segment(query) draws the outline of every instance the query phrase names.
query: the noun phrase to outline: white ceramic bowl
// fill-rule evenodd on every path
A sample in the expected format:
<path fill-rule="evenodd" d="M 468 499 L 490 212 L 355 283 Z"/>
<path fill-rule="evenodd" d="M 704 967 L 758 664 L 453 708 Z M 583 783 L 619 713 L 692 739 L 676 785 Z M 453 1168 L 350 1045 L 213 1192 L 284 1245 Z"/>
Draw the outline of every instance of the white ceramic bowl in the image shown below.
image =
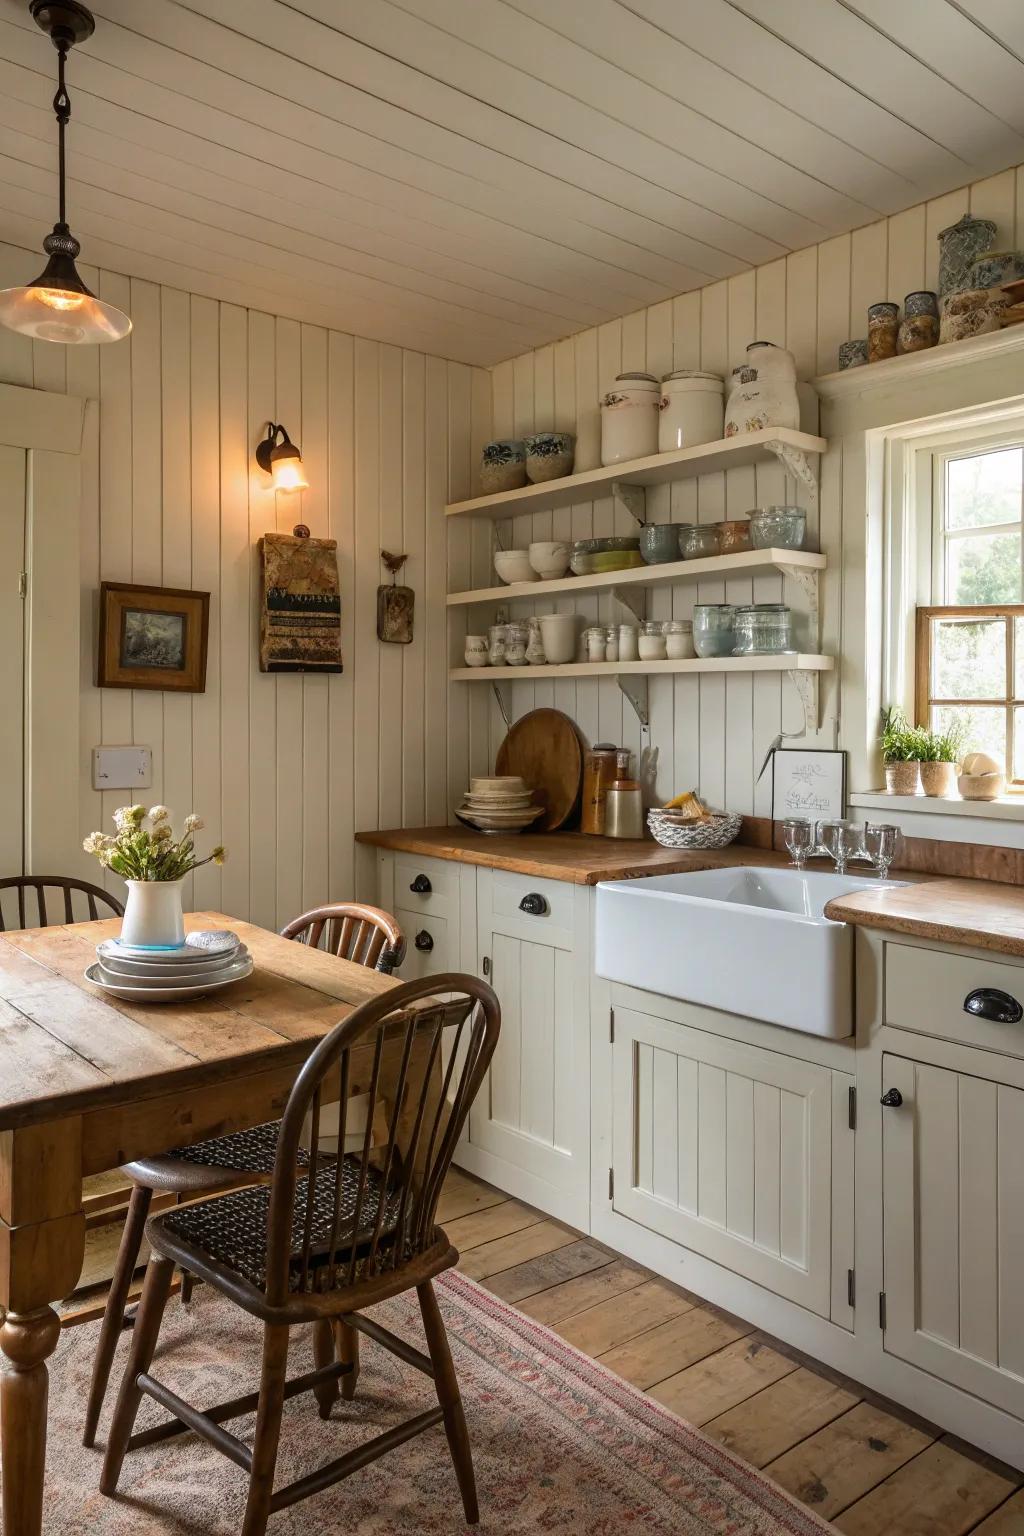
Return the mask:
<path fill-rule="evenodd" d="M 574 661 L 576 656 L 576 616 L 572 614 L 548 614 L 540 617 L 541 634 L 547 661 L 552 664 L 564 664 Z"/>
<path fill-rule="evenodd" d="M 989 772 L 982 774 L 961 774 L 957 780 L 959 792 L 963 799 L 977 801 L 990 801 L 998 798 L 1005 793 L 1005 776 L 1000 772 L 993 773 Z"/>
<path fill-rule="evenodd" d="M 570 552 L 569 544 L 559 541 L 543 541 L 530 544 L 528 554 L 529 563 L 535 572 L 543 579 L 558 579 L 564 575 L 569 566 Z"/>
<path fill-rule="evenodd" d="M 494 567 L 499 579 L 508 584 L 519 582 L 535 582 L 539 577 L 532 565 L 527 550 L 519 549 L 504 551 L 496 551 L 493 558 Z"/>

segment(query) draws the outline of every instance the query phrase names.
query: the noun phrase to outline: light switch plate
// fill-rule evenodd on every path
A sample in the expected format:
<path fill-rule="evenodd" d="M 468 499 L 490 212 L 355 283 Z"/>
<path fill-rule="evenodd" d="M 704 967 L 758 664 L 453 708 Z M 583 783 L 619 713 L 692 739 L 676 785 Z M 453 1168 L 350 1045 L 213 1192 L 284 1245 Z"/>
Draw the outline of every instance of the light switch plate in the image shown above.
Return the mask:
<path fill-rule="evenodd" d="M 98 746 L 93 749 L 93 787 L 98 790 L 139 789 L 150 787 L 152 779 L 152 751 L 149 747 L 129 745 L 125 746 Z"/>

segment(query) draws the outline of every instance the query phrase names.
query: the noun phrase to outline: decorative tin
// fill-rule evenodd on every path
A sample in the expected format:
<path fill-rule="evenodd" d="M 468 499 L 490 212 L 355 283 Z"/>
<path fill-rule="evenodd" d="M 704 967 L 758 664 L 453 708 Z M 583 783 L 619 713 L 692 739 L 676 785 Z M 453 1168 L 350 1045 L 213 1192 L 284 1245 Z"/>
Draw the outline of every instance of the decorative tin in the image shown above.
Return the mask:
<path fill-rule="evenodd" d="M 965 214 L 959 221 L 940 232 L 938 236 L 940 247 L 938 292 L 941 297 L 970 287 L 969 276 L 971 268 L 978 258 L 990 250 L 996 233 L 996 224 L 992 221 Z"/>
<path fill-rule="evenodd" d="M 868 307 L 868 344 L 869 362 L 873 363 L 896 356 L 899 324 L 899 306 L 889 301 L 882 301 Z"/>
<path fill-rule="evenodd" d="M 903 318 L 899 326 L 897 348 L 900 355 L 910 354 L 929 349 L 937 344 L 939 337 L 938 303 L 935 293 L 930 291 L 916 291 L 906 296 L 903 308 Z"/>
<path fill-rule="evenodd" d="M 938 300 L 935 291 L 921 290 L 906 295 L 903 306 L 903 314 L 905 320 L 921 314 L 938 316 Z"/>
<path fill-rule="evenodd" d="M 966 286 L 970 289 L 985 289 L 1000 286 L 1024 278 L 1024 252 L 1004 251 L 1006 252 L 990 252 L 976 260 L 970 269 Z"/>
<path fill-rule="evenodd" d="M 864 365 L 869 362 L 868 342 L 866 338 L 849 340 L 840 344 L 838 351 L 838 367 L 840 371 Z"/>

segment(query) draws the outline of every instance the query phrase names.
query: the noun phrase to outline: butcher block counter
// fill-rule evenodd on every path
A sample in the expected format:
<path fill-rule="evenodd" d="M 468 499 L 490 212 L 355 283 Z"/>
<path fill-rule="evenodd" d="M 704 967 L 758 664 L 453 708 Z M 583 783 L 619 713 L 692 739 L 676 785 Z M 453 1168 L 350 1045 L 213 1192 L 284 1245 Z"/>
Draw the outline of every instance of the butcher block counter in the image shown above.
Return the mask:
<path fill-rule="evenodd" d="M 934 878 L 889 890 L 866 890 L 831 901 L 824 910 L 827 918 L 932 941 L 975 947 L 1011 956 L 1024 957 L 1024 891 L 1020 887 L 982 880 Z"/>
<path fill-rule="evenodd" d="M 460 827 L 431 827 L 358 832 L 357 841 L 387 850 L 415 854 L 582 885 L 594 885 L 599 882 L 747 864 L 785 865 L 786 855 L 739 843 L 720 850 L 688 852 L 663 848 L 651 840 L 620 840 L 569 832 L 530 833 L 485 836 Z"/>

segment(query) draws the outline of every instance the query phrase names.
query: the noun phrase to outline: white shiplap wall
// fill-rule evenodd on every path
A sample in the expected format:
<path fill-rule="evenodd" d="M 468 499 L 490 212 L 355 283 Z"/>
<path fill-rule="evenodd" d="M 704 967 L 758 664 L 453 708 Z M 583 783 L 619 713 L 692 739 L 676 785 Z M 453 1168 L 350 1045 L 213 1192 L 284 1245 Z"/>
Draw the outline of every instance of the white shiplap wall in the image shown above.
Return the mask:
<path fill-rule="evenodd" d="M 1024 167 L 1007 171 L 869 225 L 498 365 L 492 371 L 495 436 L 509 436 L 552 426 L 577 432 L 577 468 L 599 465 L 599 397 L 620 369 L 644 369 L 658 375 L 674 367 L 698 367 L 726 375 L 753 338 L 784 344 L 794 352 L 801 379 L 834 370 L 840 341 L 865 334 L 867 304 L 937 284 L 938 232 L 968 211 L 996 220 L 998 250 L 1024 244 Z M 794 690 L 785 677 L 652 678 L 650 696 L 652 742 L 659 750 L 658 791 L 665 796 L 698 785 L 709 801 L 750 815 L 770 813 L 770 774 L 756 786 L 757 770 L 775 733 L 800 729 L 802 717 Z M 648 516 L 657 521 L 714 521 L 761 504 L 795 498 L 809 508 L 808 539 L 830 557 L 822 588 L 822 650 L 842 654 L 844 624 L 862 621 L 841 613 L 843 543 L 839 453 L 824 458 L 819 507 L 810 506 L 804 490 L 775 467 L 739 469 L 648 491 Z M 640 746 L 637 719 L 613 679 L 513 684 L 514 714 L 549 703 L 572 714 L 589 737 Z M 611 500 L 599 500 L 503 525 L 505 547 L 525 545 L 529 540 L 635 532 L 629 517 L 616 526 Z M 800 608 L 800 593 L 777 578 L 763 578 L 656 589 L 649 599 L 651 617 L 688 616 L 695 601 L 787 601 Z M 469 731 L 469 763 L 477 773 L 505 727 L 489 696 L 486 711 L 476 699 Z M 629 617 L 611 597 L 561 601 L 558 606 L 608 621 Z M 828 717 L 839 713 L 839 679 L 822 687 L 822 711 Z M 459 580 L 458 587 L 489 584 L 485 552 L 477 555 L 473 581 Z M 487 611 L 471 610 L 466 622 L 486 623 Z"/>
<path fill-rule="evenodd" d="M 373 866 L 353 844 L 355 829 L 445 821 L 447 796 L 447 689 L 443 668 L 446 574 L 443 506 L 448 497 L 472 494 L 471 468 L 488 433 L 490 379 L 479 369 L 107 272 L 82 268 L 87 282 L 133 316 L 131 341 L 103 348 L 64 349 L 0 331 L 0 380 L 93 398 L 83 460 L 81 729 L 77 782 L 69 764 L 67 793 L 79 795 L 81 832 L 102 824 L 127 794 L 91 790 L 90 751 L 95 744 L 137 742 L 154 750 L 154 782 L 145 799 L 168 803 L 179 816 L 194 808 L 207 819 L 203 842 L 225 841 L 229 862 L 197 873 L 190 901 L 275 927 L 320 900 L 374 895 Z M 101 578 L 196 588 L 213 593 L 207 688 L 200 696 L 94 688 L 96 592 Z M 263 676 L 257 659 L 257 538 L 268 530 L 289 531 L 297 521 L 338 540 L 345 673 L 332 677 Z M 403 577 L 417 592 L 416 634 L 410 646 L 381 646 L 376 637 L 376 587 L 384 579 L 380 547 L 410 553 Z M 282 420 L 302 450 L 311 488 L 301 499 L 275 498 L 252 458 L 267 419 Z M 0 244 L 0 287 L 34 276 L 38 256 Z M 82 869 L 80 850 L 70 849 L 67 867 Z"/>

